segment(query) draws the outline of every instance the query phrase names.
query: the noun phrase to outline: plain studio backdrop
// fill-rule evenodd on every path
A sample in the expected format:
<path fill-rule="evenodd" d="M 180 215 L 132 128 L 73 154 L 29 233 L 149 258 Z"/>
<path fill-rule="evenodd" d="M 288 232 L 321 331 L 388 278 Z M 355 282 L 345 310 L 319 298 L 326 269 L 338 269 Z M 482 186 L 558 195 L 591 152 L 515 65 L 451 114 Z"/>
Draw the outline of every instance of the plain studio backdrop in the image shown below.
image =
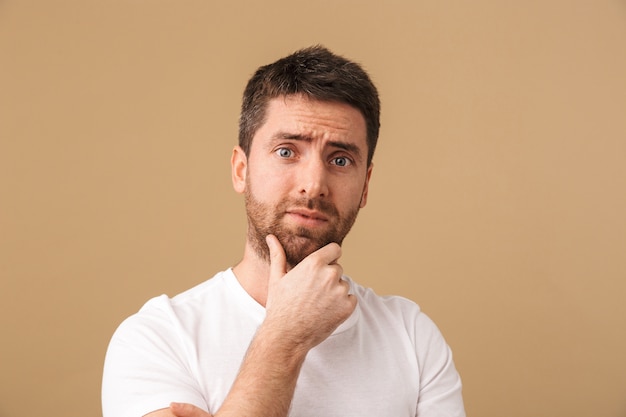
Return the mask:
<path fill-rule="evenodd" d="M 453 350 L 463 381 L 468 415 L 486 417 L 626 417 L 626 3 L 620 0 L 440 1 L 255 1 L 93 0 L 27 1 L 0 0 L 0 330 L 0 417 L 100 415 L 100 379 L 106 346 L 116 326 L 152 296 L 177 293 L 238 262 L 243 249 L 245 226 L 244 200 L 231 189 L 229 159 L 236 140 L 240 97 L 246 81 L 256 68 L 303 47 L 318 43 L 363 64 L 379 88 L 382 101 L 382 128 L 368 202 L 346 242 L 342 262 L 348 275 L 382 294 L 396 293 L 417 301 L 441 328 Z"/>

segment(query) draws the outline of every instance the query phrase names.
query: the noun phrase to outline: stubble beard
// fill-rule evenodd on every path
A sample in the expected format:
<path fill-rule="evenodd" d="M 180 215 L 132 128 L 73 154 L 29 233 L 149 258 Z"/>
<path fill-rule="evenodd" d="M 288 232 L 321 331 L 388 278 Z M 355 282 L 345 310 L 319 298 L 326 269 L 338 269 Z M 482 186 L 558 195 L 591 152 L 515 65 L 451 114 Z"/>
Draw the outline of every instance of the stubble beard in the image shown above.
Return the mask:
<path fill-rule="evenodd" d="M 282 200 L 275 206 L 270 206 L 257 200 L 248 187 L 245 192 L 245 201 L 248 220 L 248 240 L 257 255 L 262 259 L 269 262 L 270 258 L 268 246 L 265 239 L 268 234 L 272 234 L 276 236 L 284 249 L 288 266 L 292 268 L 302 261 L 305 257 L 330 243 L 335 242 L 340 245 L 350 230 L 356 219 L 359 210 L 358 206 L 350 210 L 345 216 L 341 217 L 335 206 L 324 200 L 318 199 Z M 297 207 L 305 207 L 310 210 L 315 210 L 324 214 L 329 223 L 322 231 L 300 226 L 288 226 L 283 220 L 288 210 Z"/>

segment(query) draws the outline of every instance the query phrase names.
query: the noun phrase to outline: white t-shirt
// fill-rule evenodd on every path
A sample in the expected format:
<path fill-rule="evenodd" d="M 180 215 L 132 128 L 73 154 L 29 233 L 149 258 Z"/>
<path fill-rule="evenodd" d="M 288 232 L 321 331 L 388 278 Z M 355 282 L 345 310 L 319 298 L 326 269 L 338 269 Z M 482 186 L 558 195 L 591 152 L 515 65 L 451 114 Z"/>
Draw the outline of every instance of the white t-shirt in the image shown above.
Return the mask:
<path fill-rule="evenodd" d="M 168 407 L 172 401 L 192 403 L 212 413 L 219 409 L 230 389 L 248 347 L 257 329 L 264 319 L 266 311 L 243 289 L 230 269 L 216 275 L 211 279 L 171 299 L 164 295 L 148 301 L 140 311 L 123 322 L 112 337 L 105 360 L 102 395 L 104 417 L 139 417 L 156 410 Z M 358 301 L 355 311 L 332 335 L 308 353 L 298 379 L 289 415 L 295 417 L 338 417 L 391 416 L 448 417 L 465 416 L 461 391 L 461 382 L 452 360 L 451 351 L 436 326 L 412 301 L 396 296 L 382 297 L 345 277 Z"/>

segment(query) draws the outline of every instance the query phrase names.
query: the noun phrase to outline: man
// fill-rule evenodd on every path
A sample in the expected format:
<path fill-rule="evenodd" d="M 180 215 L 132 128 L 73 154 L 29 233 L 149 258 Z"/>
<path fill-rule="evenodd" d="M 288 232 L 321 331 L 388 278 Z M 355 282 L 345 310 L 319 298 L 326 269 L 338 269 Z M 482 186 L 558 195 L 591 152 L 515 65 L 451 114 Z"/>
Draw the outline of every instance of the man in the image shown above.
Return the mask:
<path fill-rule="evenodd" d="M 464 416 L 460 379 L 453 363 L 450 350 L 434 324 L 412 302 L 400 297 L 380 297 L 344 276 L 339 262 L 342 242 L 355 220 L 359 209 L 366 205 L 373 158 L 379 130 L 379 102 L 377 90 L 361 67 L 318 46 L 299 51 L 257 71 L 245 88 L 240 123 L 239 143 L 231 158 L 233 189 L 244 195 L 249 226 L 242 262 L 174 298 L 163 296 L 152 300 L 120 326 L 109 344 L 103 378 L 103 417 L 297 416 L 301 417 L 346 416 Z"/>

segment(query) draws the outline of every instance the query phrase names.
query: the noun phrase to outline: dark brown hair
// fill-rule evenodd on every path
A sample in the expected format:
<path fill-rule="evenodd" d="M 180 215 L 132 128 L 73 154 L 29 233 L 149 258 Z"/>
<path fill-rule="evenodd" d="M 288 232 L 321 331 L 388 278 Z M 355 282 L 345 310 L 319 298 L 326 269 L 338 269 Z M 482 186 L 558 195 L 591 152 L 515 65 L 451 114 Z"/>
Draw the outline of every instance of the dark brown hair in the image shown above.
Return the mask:
<path fill-rule="evenodd" d="M 367 74 L 360 65 L 334 54 L 327 49 L 319 45 L 300 50 L 271 64 L 259 68 L 248 82 L 244 91 L 239 126 L 239 145 L 248 156 L 253 136 L 259 127 L 263 124 L 268 101 L 276 97 L 300 94 L 316 100 L 341 102 L 353 106 L 361 112 L 366 122 L 368 151 L 367 163 L 370 164 L 375 150 L 380 128 L 380 103 L 377 90 Z"/>

